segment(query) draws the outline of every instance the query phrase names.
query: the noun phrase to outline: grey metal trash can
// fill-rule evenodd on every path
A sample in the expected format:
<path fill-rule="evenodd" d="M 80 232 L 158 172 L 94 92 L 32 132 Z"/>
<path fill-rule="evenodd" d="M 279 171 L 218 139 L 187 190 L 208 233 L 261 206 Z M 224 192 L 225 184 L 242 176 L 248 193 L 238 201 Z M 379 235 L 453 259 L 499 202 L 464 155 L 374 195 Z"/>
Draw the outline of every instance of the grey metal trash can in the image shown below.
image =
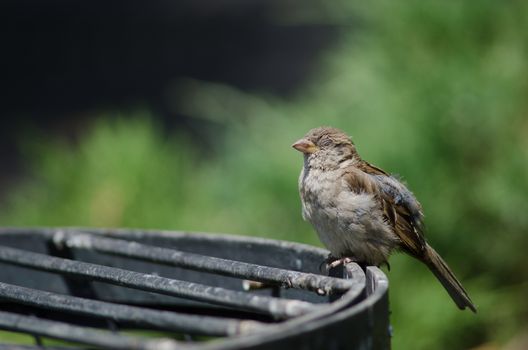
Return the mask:
<path fill-rule="evenodd" d="M 368 267 L 364 270 L 354 263 L 332 269 L 327 276 L 320 271 L 328 254 L 325 250 L 301 244 L 242 236 L 182 232 L 75 228 L 2 228 L 0 234 L 0 328 L 33 335 L 38 347 L 44 337 L 62 339 L 90 348 L 127 349 L 389 349 L 390 345 L 387 278 L 377 267 Z"/>

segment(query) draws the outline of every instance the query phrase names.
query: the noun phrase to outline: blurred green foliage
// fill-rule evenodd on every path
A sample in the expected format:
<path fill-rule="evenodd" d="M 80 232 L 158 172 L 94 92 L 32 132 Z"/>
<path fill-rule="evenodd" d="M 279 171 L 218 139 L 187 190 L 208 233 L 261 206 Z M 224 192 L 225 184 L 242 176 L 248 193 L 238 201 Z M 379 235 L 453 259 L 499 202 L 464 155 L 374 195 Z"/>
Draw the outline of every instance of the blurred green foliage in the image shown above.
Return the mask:
<path fill-rule="evenodd" d="M 391 259 L 390 282 L 394 349 L 455 349 L 484 345 L 493 350 L 528 330 L 528 268 L 524 259 L 528 242 L 528 3 L 520 1 L 443 2 L 418 0 L 406 2 L 347 3 L 328 5 L 322 13 L 344 27 L 340 43 L 324 57 L 309 83 L 293 97 L 282 98 L 238 91 L 232 87 L 197 81 L 182 81 L 173 99 L 182 113 L 221 125 L 225 133 L 209 130 L 211 149 L 196 149 L 202 141 L 180 133 L 166 135 L 146 112 L 111 121 L 102 116 L 75 148 L 60 139 L 38 139 L 26 144 L 31 177 L 24 180 L 6 197 L 0 216 L 1 225 L 59 225 L 163 228 L 236 233 L 320 244 L 310 226 L 301 220 L 296 181 L 303 159 L 289 146 L 311 127 L 330 124 L 350 133 L 364 159 L 403 177 L 425 207 L 428 240 L 442 254 L 465 285 L 479 309 L 478 315 L 459 311 L 430 273 L 413 259 L 398 254 Z M 311 14 L 296 20 L 314 20 Z"/>

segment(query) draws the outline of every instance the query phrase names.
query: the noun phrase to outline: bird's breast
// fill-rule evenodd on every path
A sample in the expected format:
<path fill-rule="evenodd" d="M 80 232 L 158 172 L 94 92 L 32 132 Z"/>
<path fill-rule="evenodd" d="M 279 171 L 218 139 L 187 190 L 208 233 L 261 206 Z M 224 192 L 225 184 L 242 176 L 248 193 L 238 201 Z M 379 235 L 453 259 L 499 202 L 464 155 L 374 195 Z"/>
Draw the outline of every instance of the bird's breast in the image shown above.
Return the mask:
<path fill-rule="evenodd" d="M 303 206 L 303 215 L 307 221 L 312 217 L 322 211 L 329 212 L 325 214 L 332 215 L 332 210 L 331 209 L 336 207 L 335 198 L 337 194 L 335 183 L 336 183 L 336 176 L 333 176 L 327 172 L 324 172 L 317 169 L 312 169 L 308 172 L 304 169 L 298 182 Z"/>
<path fill-rule="evenodd" d="M 386 260 L 388 250 L 380 251 L 380 247 L 391 240 L 392 232 L 382 217 L 379 206 L 372 194 L 362 192 L 358 193 L 352 191 L 337 173 L 329 171 L 320 171 L 311 169 L 309 173 L 301 173 L 299 183 L 302 205 L 303 218 L 311 223 L 324 245 L 336 256 L 353 256 L 364 260 L 378 263 Z"/>

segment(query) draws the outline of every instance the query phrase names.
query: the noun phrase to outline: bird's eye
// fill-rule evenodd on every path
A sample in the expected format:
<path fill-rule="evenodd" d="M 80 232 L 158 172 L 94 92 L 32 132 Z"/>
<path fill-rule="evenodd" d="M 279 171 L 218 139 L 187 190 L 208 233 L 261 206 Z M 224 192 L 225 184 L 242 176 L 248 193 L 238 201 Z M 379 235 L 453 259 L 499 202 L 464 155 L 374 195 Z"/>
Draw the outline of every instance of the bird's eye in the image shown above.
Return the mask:
<path fill-rule="evenodd" d="M 320 144 L 322 147 L 326 147 L 331 145 L 332 143 L 331 139 L 326 138 L 322 140 L 321 140 Z"/>

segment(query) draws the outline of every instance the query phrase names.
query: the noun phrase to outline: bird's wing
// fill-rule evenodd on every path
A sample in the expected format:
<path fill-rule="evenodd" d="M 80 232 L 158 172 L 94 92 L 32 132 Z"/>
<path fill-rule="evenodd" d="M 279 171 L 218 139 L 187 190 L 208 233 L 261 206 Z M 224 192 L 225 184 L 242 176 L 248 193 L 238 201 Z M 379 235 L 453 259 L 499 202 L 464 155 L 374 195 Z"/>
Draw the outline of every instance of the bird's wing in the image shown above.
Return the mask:
<path fill-rule="evenodd" d="M 385 218 L 388 223 L 392 226 L 402 243 L 402 248 L 412 255 L 417 256 L 421 256 L 424 252 L 426 243 L 423 232 L 423 217 L 421 206 L 412 193 L 399 181 L 381 169 L 374 166 L 366 162 L 356 165 L 357 170 L 347 173 L 346 180 L 352 190 L 356 192 L 363 192 L 372 193 L 379 202 Z"/>

